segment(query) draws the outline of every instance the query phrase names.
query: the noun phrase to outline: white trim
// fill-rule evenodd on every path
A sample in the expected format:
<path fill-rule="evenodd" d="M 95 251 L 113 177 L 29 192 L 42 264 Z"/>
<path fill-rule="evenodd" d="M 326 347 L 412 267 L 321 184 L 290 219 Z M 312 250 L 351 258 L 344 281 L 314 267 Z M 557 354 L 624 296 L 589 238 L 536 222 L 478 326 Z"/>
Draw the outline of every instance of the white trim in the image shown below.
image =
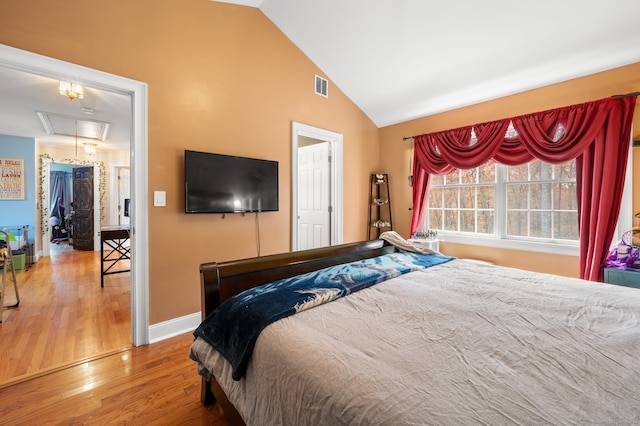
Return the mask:
<path fill-rule="evenodd" d="M 227 3 L 235 4 L 239 5 L 252 7 L 259 8 L 264 0 L 211 0 L 213 1 Z"/>
<path fill-rule="evenodd" d="M 119 76 L 0 44 L 0 67 L 5 67 L 60 80 L 76 81 L 86 86 L 130 96 L 132 104 L 131 157 L 132 172 L 131 237 L 132 251 L 131 270 L 132 268 L 131 293 L 132 343 L 136 346 L 147 344 L 149 339 L 148 300 L 148 210 L 147 202 L 148 196 L 148 172 L 147 168 L 148 154 L 147 125 L 147 84 Z M 35 219 L 39 222 L 39 217 Z"/>
<path fill-rule="evenodd" d="M 579 256 L 579 247 L 578 242 L 565 244 L 530 241 L 524 241 L 513 239 L 504 239 L 488 236 L 484 237 L 471 234 L 461 234 L 449 233 L 439 230 L 438 235 L 440 242 L 449 243 L 464 244 L 476 246 L 480 246 L 531 252 L 538 252 L 574 256 Z"/>
<path fill-rule="evenodd" d="M 297 221 L 298 213 L 298 204 L 297 200 L 298 186 L 298 167 L 297 163 L 299 142 L 298 144 L 298 136 L 308 137 L 329 142 L 331 146 L 331 153 L 332 157 L 331 168 L 331 204 L 332 208 L 331 219 L 331 246 L 343 243 L 343 135 L 338 133 L 295 122 L 292 122 L 292 188 L 291 207 L 292 211 L 291 222 L 291 234 L 292 238 L 291 245 L 293 251 L 298 249 Z"/>
<path fill-rule="evenodd" d="M 187 315 L 151 325 L 149 328 L 149 343 L 153 343 L 183 334 L 193 332 L 202 321 L 202 316 L 200 312 L 197 312 Z"/>
<path fill-rule="evenodd" d="M 612 245 L 617 244 L 622 238 L 624 232 L 631 230 L 633 225 L 633 219 L 634 215 L 633 210 L 633 149 L 633 138 L 631 135 L 630 140 L 630 145 L 628 155 L 627 166 L 625 176 L 625 181 L 616 231 L 613 238 Z"/>
<path fill-rule="evenodd" d="M 35 161 L 37 169 L 42 165 L 42 179 L 41 184 L 46 188 L 50 188 L 50 164 L 52 163 L 51 159 L 45 158 L 40 160 L 37 157 Z M 46 218 L 46 224 L 49 230 L 46 234 L 42 234 L 42 229 L 40 229 L 40 236 L 34 234 L 34 240 L 41 237 L 41 256 L 50 256 L 50 237 L 51 233 L 50 222 L 50 218 Z M 50 190 L 48 191 L 44 191 L 44 202 L 41 198 L 38 202 L 42 203 L 41 210 L 45 204 L 49 209 L 50 205 Z M 42 227 L 42 217 L 36 217 L 36 223 L 40 223 Z M 41 211 L 40 216 L 43 215 Z M 33 178 L 37 180 L 37 177 Z M 38 164 L 39 161 L 42 163 Z"/>

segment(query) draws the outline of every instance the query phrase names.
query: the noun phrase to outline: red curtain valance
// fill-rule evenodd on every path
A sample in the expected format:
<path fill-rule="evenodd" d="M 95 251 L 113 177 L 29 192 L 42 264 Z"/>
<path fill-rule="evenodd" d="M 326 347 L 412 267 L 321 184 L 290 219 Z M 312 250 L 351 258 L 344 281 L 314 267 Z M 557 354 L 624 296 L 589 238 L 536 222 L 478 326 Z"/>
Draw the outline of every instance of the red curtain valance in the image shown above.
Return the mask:
<path fill-rule="evenodd" d="M 419 229 L 425 221 L 429 174 L 447 174 L 459 168 L 468 169 L 477 167 L 491 160 L 511 166 L 527 163 L 535 158 L 548 163 L 557 164 L 576 158 L 579 214 L 581 277 L 597 281 L 600 271 L 600 265 L 608 252 L 608 244 L 612 237 L 619 212 L 636 97 L 626 97 L 614 97 L 445 131 L 415 136 L 414 175 L 413 199 L 414 205 L 411 232 Z M 505 136 L 512 125 L 511 136 Z"/>

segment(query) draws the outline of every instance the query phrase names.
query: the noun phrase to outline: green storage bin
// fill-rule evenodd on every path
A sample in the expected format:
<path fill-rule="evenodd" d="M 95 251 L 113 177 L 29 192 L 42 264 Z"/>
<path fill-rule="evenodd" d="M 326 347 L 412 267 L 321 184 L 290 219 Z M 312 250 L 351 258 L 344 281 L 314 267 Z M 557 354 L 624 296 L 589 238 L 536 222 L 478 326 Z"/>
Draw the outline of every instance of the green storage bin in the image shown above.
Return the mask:
<path fill-rule="evenodd" d="M 11 257 L 13 257 L 13 266 L 14 266 L 16 270 L 21 270 L 24 268 L 26 260 L 26 254 L 19 254 L 17 255 L 15 254 Z M 11 266 L 7 266 L 7 271 L 11 271 Z"/>

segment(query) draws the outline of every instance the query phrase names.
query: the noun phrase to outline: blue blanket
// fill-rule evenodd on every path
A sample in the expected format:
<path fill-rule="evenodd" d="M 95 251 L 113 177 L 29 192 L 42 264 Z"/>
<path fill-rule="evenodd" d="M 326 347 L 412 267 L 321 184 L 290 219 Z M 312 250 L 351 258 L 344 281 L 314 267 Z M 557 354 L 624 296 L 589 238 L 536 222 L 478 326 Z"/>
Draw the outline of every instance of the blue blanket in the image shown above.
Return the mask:
<path fill-rule="evenodd" d="M 194 336 L 203 338 L 228 360 L 233 368 L 232 378 L 239 381 L 244 375 L 256 341 L 261 331 L 271 323 L 309 308 L 328 302 L 402 274 L 440 264 L 451 260 L 454 258 L 437 254 L 426 255 L 400 252 L 331 267 L 262 285 L 243 292 L 224 302 L 209 315 L 194 332 Z"/>

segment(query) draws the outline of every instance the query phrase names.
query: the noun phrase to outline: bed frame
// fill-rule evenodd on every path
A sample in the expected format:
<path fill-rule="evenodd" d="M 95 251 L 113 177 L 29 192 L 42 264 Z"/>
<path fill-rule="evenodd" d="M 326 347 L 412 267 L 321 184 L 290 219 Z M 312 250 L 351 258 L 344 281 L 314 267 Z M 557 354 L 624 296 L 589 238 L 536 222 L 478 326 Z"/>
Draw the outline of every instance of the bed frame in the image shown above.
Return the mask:
<path fill-rule="evenodd" d="M 379 256 L 397 251 L 395 247 L 382 240 L 369 241 L 345 244 L 327 247 L 218 263 L 214 262 L 206 263 L 200 265 L 202 308 L 203 319 L 225 300 L 243 291 L 266 283 L 336 265 Z M 204 405 L 208 405 L 219 402 L 227 418 L 234 424 L 245 424 L 216 381 L 208 382 L 203 378 L 201 390 L 201 400 Z"/>

